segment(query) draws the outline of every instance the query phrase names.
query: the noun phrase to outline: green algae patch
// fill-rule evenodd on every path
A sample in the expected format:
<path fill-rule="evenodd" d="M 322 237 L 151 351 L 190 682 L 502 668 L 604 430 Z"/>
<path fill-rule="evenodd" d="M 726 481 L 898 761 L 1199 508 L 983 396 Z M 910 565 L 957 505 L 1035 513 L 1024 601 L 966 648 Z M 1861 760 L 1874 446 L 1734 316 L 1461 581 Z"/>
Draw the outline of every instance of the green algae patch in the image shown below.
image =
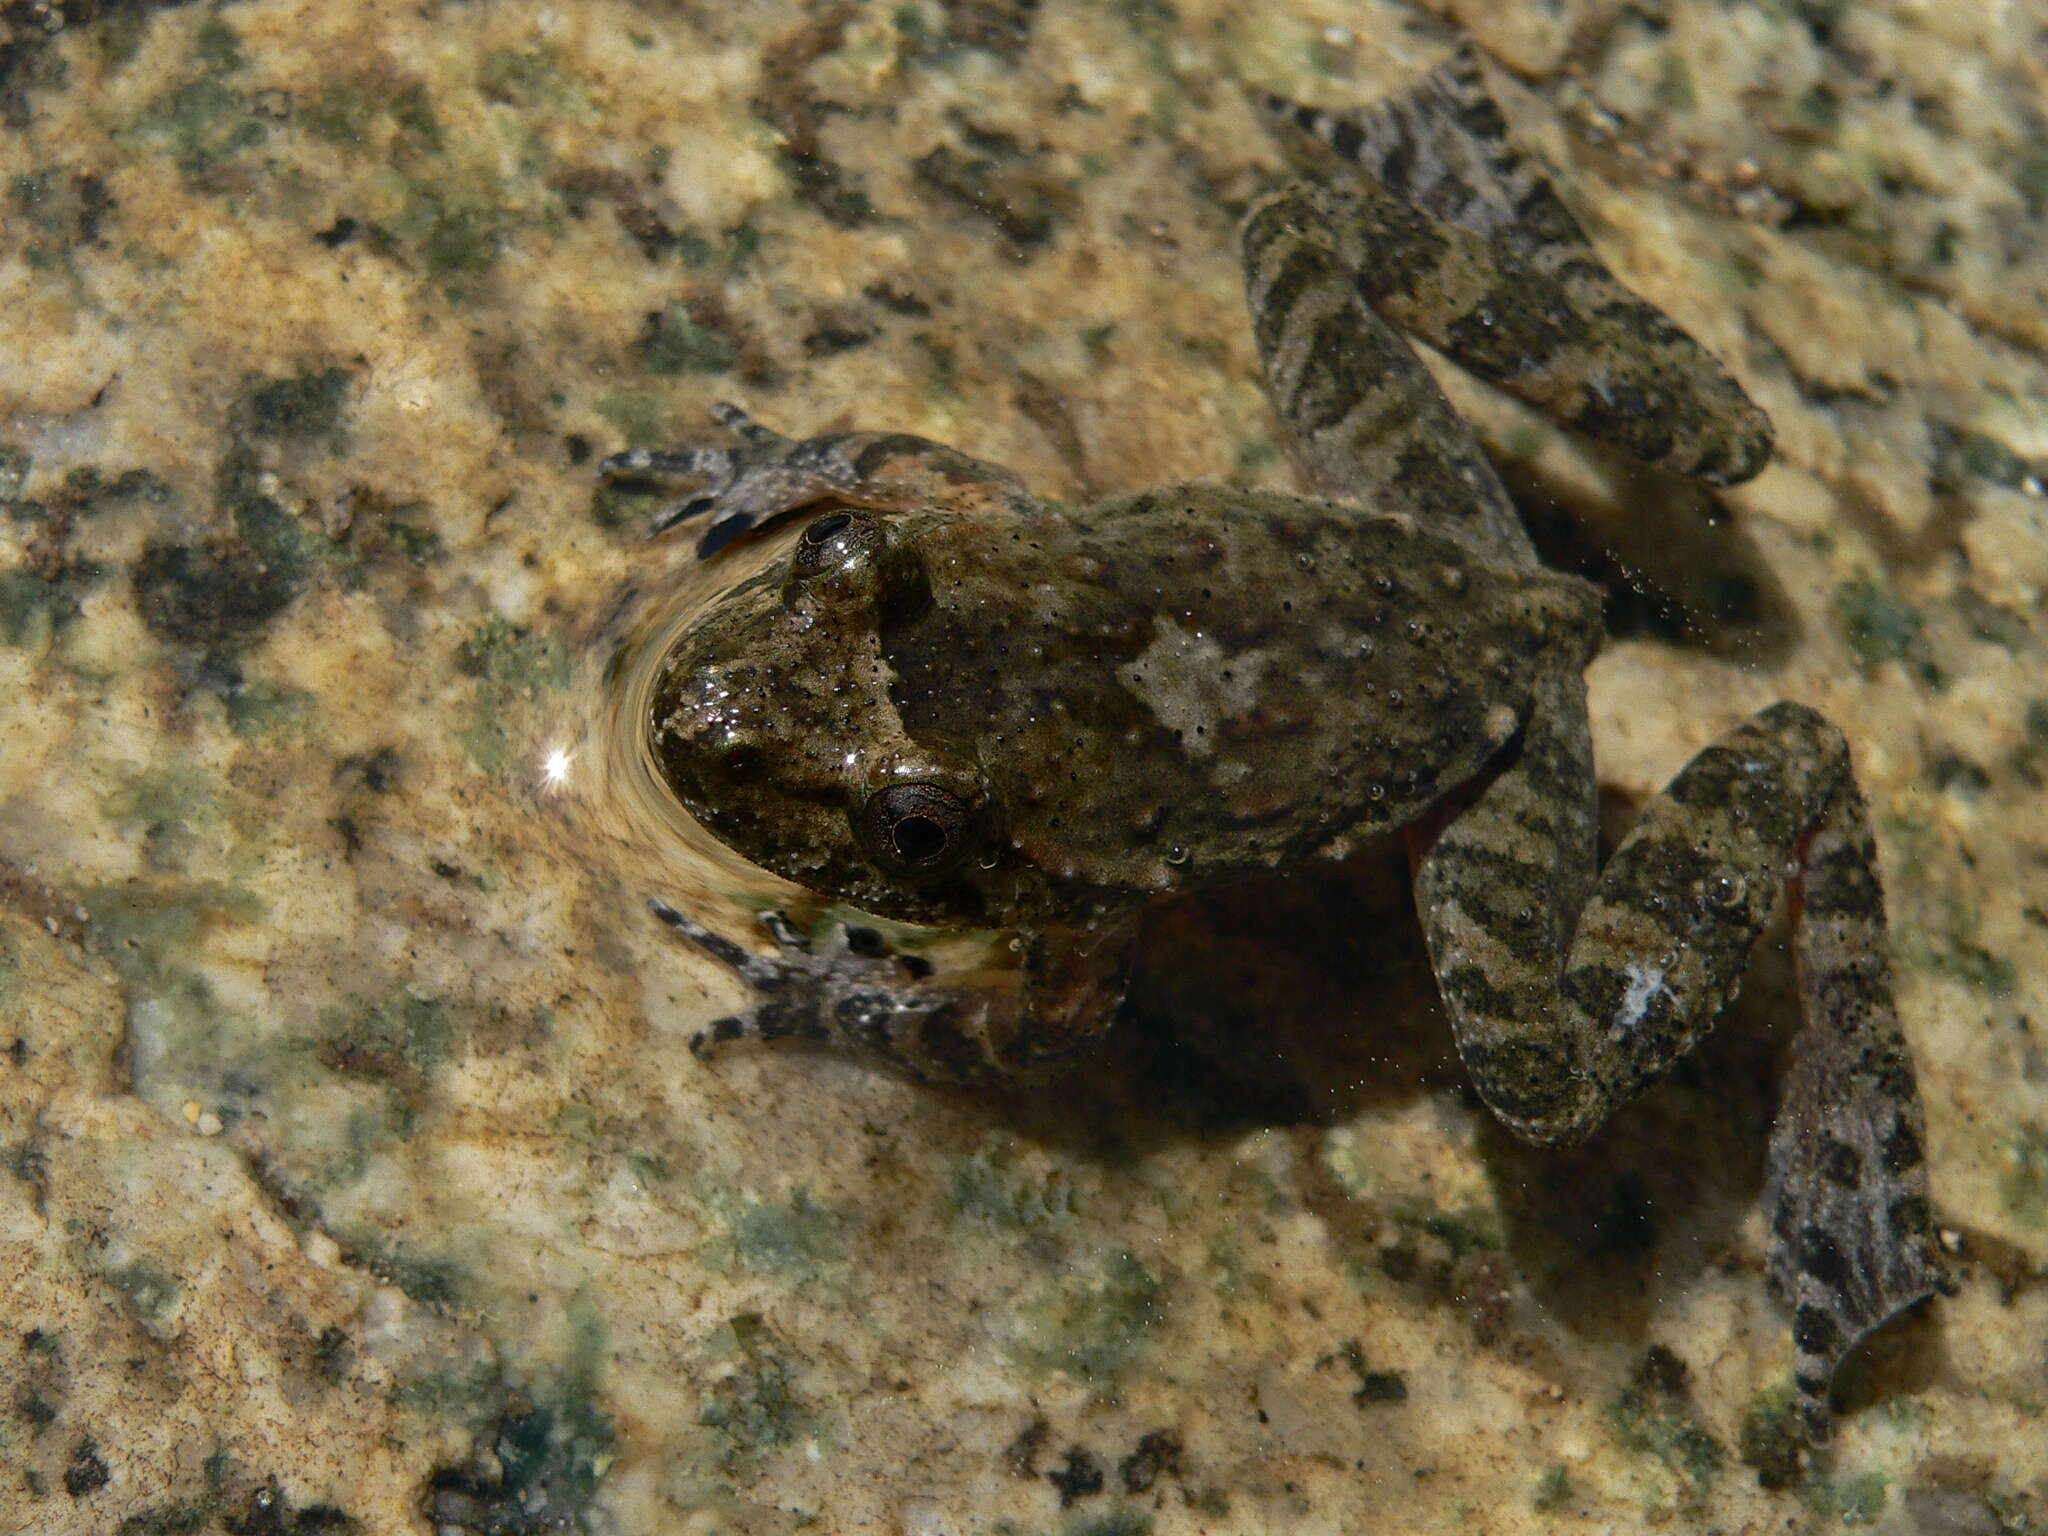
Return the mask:
<path fill-rule="evenodd" d="M 1975 942 L 1980 919 L 1976 909 L 1952 898 L 1942 903 L 1944 920 L 1940 932 L 1901 921 L 1894 921 L 1892 947 L 1899 965 L 1954 980 L 2002 999 L 2012 996 L 2018 985 L 2017 969 L 2013 962 Z"/>
<path fill-rule="evenodd" d="M 1577 1494 L 1564 1466 L 1560 1464 L 1548 1468 L 1538 1481 L 1531 1498 L 1531 1508 L 1540 1513 L 1555 1513 L 1571 1507 L 1576 1500 Z"/>
<path fill-rule="evenodd" d="M 206 927 L 219 920 L 255 920 L 265 911 L 259 897 L 238 888 L 209 881 L 166 887 L 129 883 L 90 888 L 80 894 L 80 904 L 87 913 L 87 944 L 110 961 L 127 982 L 159 985 L 177 976 L 176 959 L 189 953 Z"/>
<path fill-rule="evenodd" d="M 1651 1346 L 1634 1382 L 1608 1402 L 1605 1416 L 1614 1439 L 1625 1452 L 1660 1463 L 1677 1480 L 1679 1507 L 1690 1512 L 1701 1508 L 1706 1495 L 1728 1462 L 1726 1447 L 1696 1422 L 1687 1388 L 1687 1371 L 1683 1362 L 1662 1346 Z"/>
<path fill-rule="evenodd" d="M 760 1459 L 808 1434 L 815 1422 L 815 1411 L 796 1389 L 797 1371 L 760 1314 L 746 1313 L 735 1316 L 710 1336 L 707 1347 L 724 1371 L 705 1393 L 697 1423 L 720 1432 L 726 1442 L 719 1461 L 729 1473 L 759 1464 Z"/>
<path fill-rule="evenodd" d="M 475 1290 L 475 1280 L 459 1263 L 449 1258 L 424 1254 L 407 1244 L 390 1240 L 368 1228 L 334 1228 L 330 1231 L 348 1262 L 364 1267 L 384 1283 L 391 1285 L 422 1306 L 445 1316 L 462 1304 Z"/>
<path fill-rule="evenodd" d="M 457 662 L 464 672 L 479 679 L 485 686 L 510 694 L 533 698 L 546 689 L 565 687 L 570 679 L 567 649 L 558 636 L 535 634 L 495 616 L 476 626 L 460 647 Z"/>
<path fill-rule="evenodd" d="M 1831 1480 L 1821 1480 L 1808 1484 L 1803 1491 L 1805 1502 L 1821 1518 L 1841 1527 L 1855 1527 L 1874 1524 L 1887 1506 L 1889 1485 L 1886 1476 L 1874 1470 Z"/>
<path fill-rule="evenodd" d="M 487 54 L 478 69 L 476 78 L 479 91 L 489 101 L 528 108 L 573 109 L 584 104 L 588 96 L 579 82 L 567 71 L 559 51 L 547 47 L 526 51 L 503 49 Z"/>
<path fill-rule="evenodd" d="M 239 90 L 228 81 L 248 64 L 237 34 L 225 23 L 211 17 L 196 30 L 184 74 L 153 98 L 133 120 L 129 131 L 162 144 L 173 157 L 185 184 L 196 191 L 227 195 L 249 193 L 260 166 L 252 152 L 268 142 L 277 113 L 271 94 Z"/>
<path fill-rule="evenodd" d="M 62 582 L 48 580 L 24 568 L 0 571 L 0 636 L 9 646 L 28 651 L 43 651 L 80 617 L 81 605 Z"/>
<path fill-rule="evenodd" d="M 166 827 L 186 827 L 216 823 L 221 814 L 220 785 L 215 775 L 206 770 L 176 764 L 142 770 L 103 802 L 103 810 L 111 822 L 126 836 Z"/>
<path fill-rule="evenodd" d="M 788 1201 L 749 1204 L 732 1217 L 728 1254 L 734 1261 L 756 1271 L 798 1279 L 813 1278 L 822 1266 L 841 1257 L 837 1232 L 839 1217 L 815 1201 L 807 1187 L 799 1187 Z M 715 1260 L 726 1255 L 706 1255 Z"/>
<path fill-rule="evenodd" d="M 323 440 L 337 453 L 345 449 L 344 418 L 352 376 L 345 368 L 333 367 L 292 376 L 249 382 L 235 412 L 236 424 L 251 435 L 282 441 Z"/>
<path fill-rule="evenodd" d="M 2005 1143 L 2006 1170 L 1998 1181 L 2001 1202 L 2008 1215 L 2033 1228 L 2048 1227 L 2048 1129 L 2035 1122 L 2027 1122 Z"/>
<path fill-rule="evenodd" d="M 321 1019 L 322 1036 L 316 1050 L 322 1062 L 336 1071 L 391 1080 L 415 1088 L 444 1060 L 456 1035 L 452 1006 L 443 998 L 421 995 L 402 989 L 380 1001 L 326 1010 Z"/>
<path fill-rule="evenodd" d="M 1020 1304 L 1008 1352 L 1017 1363 L 1031 1370 L 1064 1373 L 1090 1383 L 1107 1383 L 1137 1359 L 1166 1315 L 1165 1287 L 1132 1256 L 1123 1252 L 1105 1261 L 1097 1280 L 1070 1280 L 1047 1288 Z"/>
<path fill-rule="evenodd" d="M 1890 660 L 1902 663 L 1928 686 L 1939 687 L 1944 679 L 1928 651 L 1924 634 L 1924 621 L 1919 612 L 1903 600 L 1887 582 L 1863 576 L 1837 585 L 1830 599 L 1830 611 L 1836 630 L 1860 666 L 1869 671 Z"/>
<path fill-rule="evenodd" d="M 686 304 L 677 301 L 648 316 L 644 329 L 632 346 L 633 355 L 643 369 L 656 375 L 673 377 L 688 373 L 717 374 L 732 370 L 739 362 L 738 347 Z"/>
<path fill-rule="evenodd" d="M 222 698 L 230 729 L 240 738 L 252 741 L 275 735 L 305 735 L 316 714 L 316 696 L 305 690 L 261 683 L 251 683 L 223 691 Z"/>
<path fill-rule="evenodd" d="M 512 764 L 511 733 L 504 716 L 518 703 L 567 686 L 572 672 L 566 646 L 557 635 L 534 633 L 494 615 L 476 626 L 458 649 L 457 664 L 461 671 L 478 680 L 472 710 L 460 738 L 471 763 L 485 773 L 502 777 Z"/>
<path fill-rule="evenodd" d="M 954 1219 L 976 1221 L 999 1231 L 1051 1234 L 1068 1226 L 1076 1213 L 1072 1188 L 1054 1172 L 1035 1178 L 1014 1168 L 1014 1160 L 1001 1149 L 976 1153 L 955 1162 L 950 1182 L 949 1201 Z"/>
<path fill-rule="evenodd" d="M 622 390 L 609 393 L 592 402 L 591 409 L 619 432 L 629 447 L 651 447 L 674 441 L 677 435 L 671 424 L 671 398 L 667 392 Z"/>
<path fill-rule="evenodd" d="M 441 127 L 424 85 L 416 79 L 367 73 L 332 81 L 295 115 L 298 123 L 317 138 L 347 148 L 365 148 L 379 141 L 382 123 L 392 124 L 390 147 L 393 158 L 402 160 L 441 149 L 443 140 Z"/>
<path fill-rule="evenodd" d="M 1738 1437 L 1739 1460 L 1756 1470 L 1758 1485 L 1768 1491 L 1791 1487 L 1801 1479 L 1804 1447 L 1792 1409 L 1793 1392 L 1790 1380 L 1782 1380 L 1756 1395 L 1746 1409 Z"/>
<path fill-rule="evenodd" d="M 175 1334 L 177 1317 L 184 1294 L 183 1283 L 148 1259 L 138 1257 L 106 1270 L 106 1277 L 120 1293 L 128 1308 L 145 1331 L 160 1341 Z"/>
<path fill-rule="evenodd" d="M 615 1458 L 616 1425 L 594 1394 L 594 1383 L 573 1373 L 559 1393 L 499 1392 L 504 1411 L 494 1427 L 479 1438 L 493 1453 L 496 1465 L 485 1475 L 473 1462 L 435 1472 L 429 1482 L 429 1509 L 441 1525 L 520 1536 L 524 1533 L 592 1531 L 591 1505 Z"/>
<path fill-rule="evenodd" d="M 28 452 L 12 442 L 0 441 L 0 505 L 12 513 L 26 487 L 28 476 L 33 464 L 33 458 Z M 16 189 L 17 202 L 20 196 L 20 184 L 17 180 Z"/>

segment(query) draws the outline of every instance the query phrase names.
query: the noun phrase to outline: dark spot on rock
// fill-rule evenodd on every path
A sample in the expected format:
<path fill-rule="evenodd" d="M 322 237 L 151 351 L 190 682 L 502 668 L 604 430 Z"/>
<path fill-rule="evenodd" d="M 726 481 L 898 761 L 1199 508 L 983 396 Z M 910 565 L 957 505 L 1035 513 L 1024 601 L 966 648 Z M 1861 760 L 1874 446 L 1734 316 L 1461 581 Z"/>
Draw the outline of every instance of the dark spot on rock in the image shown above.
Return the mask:
<path fill-rule="evenodd" d="M 932 306 L 916 294 L 881 280 L 867 286 L 863 291 L 864 295 L 893 314 L 915 318 L 928 318 L 932 313 Z"/>
<path fill-rule="evenodd" d="M 1690 1369 L 1680 1356 L 1662 1344 L 1653 1344 L 1646 1352 L 1636 1374 L 1636 1385 L 1640 1388 L 1676 1397 L 1685 1395 L 1689 1387 Z"/>
<path fill-rule="evenodd" d="M 1892 1203 L 1887 1213 L 1893 1235 L 1902 1237 L 1926 1234 L 1931 1228 L 1931 1211 L 1926 1197 L 1915 1195 L 1901 1198 Z"/>
<path fill-rule="evenodd" d="M 340 433 L 351 377 L 346 368 L 331 368 L 278 379 L 252 381 L 236 412 L 236 424 L 253 435 L 280 440 L 334 438 Z"/>
<path fill-rule="evenodd" d="M 242 543 L 225 541 L 204 545 L 153 543 L 145 547 L 131 574 L 139 613 L 147 628 L 163 640 L 200 648 L 247 645 L 305 589 L 305 571 L 296 563 L 268 558 Z"/>
<path fill-rule="evenodd" d="M 867 345 L 875 338 L 873 329 L 843 314 L 831 313 L 820 316 L 818 325 L 802 340 L 806 355 L 814 358 L 831 356 Z"/>
<path fill-rule="evenodd" d="M 1042 1416 L 1030 1422 L 1015 1438 L 1003 1453 L 1003 1459 L 1013 1476 L 1022 1479 L 1035 1479 L 1038 1475 L 1037 1460 L 1050 1433 L 1050 1423 Z"/>
<path fill-rule="evenodd" d="M 1078 1446 L 1068 1448 L 1063 1466 L 1045 1474 L 1046 1479 L 1057 1489 L 1062 1509 L 1069 1507 L 1083 1498 L 1098 1494 L 1103 1490 L 1105 1479 L 1100 1465 L 1090 1453 Z"/>
<path fill-rule="evenodd" d="M 353 217 L 342 216 L 326 229 L 316 232 L 313 238 L 329 250 L 336 250 L 354 239 L 361 227 Z"/>
<path fill-rule="evenodd" d="M 1013 63 L 1027 49 L 1031 24 L 1040 0 L 936 0 L 946 22 L 938 51 L 954 48 L 983 50 Z"/>
<path fill-rule="evenodd" d="M 368 755 L 344 757 L 336 766 L 334 776 L 336 783 L 357 782 L 373 793 L 384 793 L 396 787 L 400 776 L 401 760 L 395 748 L 387 745 Z"/>
<path fill-rule="evenodd" d="M 577 1395 L 559 1406 L 538 1405 L 514 1394 L 504 1415 L 481 1443 L 488 1445 L 496 1460 L 488 1467 L 456 1467 L 437 1470 L 428 1481 L 427 1514 L 441 1530 L 475 1536 L 528 1536 L 589 1530 L 588 1510 L 609 1461 L 615 1433 L 609 1417 L 594 1403 Z"/>
<path fill-rule="evenodd" d="M 63 1478 L 65 1490 L 74 1499 L 82 1498 L 106 1486 L 110 1480 L 110 1472 L 93 1441 L 86 1439 L 79 1442 L 74 1448 Z"/>
<path fill-rule="evenodd" d="M 1141 1438 L 1132 1453 L 1118 1464 L 1119 1475 L 1127 1492 L 1137 1494 L 1149 1491 L 1161 1476 L 1179 1478 L 1182 1468 L 1183 1444 L 1178 1434 L 1169 1429 L 1160 1429 L 1148 1433 Z"/>
<path fill-rule="evenodd" d="M 871 200 L 846 171 L 825 155 L 820 135 L 824 120 L 836 105 L 818 95 L 807 73 L 817 60 L 841 49 L 855 7 L 837 6 L 826 10 L 772 44 L 763 52 L 759 94 L 751 104 L 755 114 L 779 133 L 782 168 L 791 176 L 799 200 L 842 227 L 859 227 L 876 217 Z"/>
<path fill-rule="evenodd" d="M 914 168 L 919 183 L 986 220 L 1023 255 L 1048 242 L 1071 197 L 1049 179 L 1039 177 L 1021 165 L 1005 164 L 988 154 L 966 155 L 949 145 L 940 145 L 919 159 Z"/>
<path fill-rule="evenodd" d="M 313 1362 L 317 1374 L 330 1385 L 337 1385 L 345 1378 L 354 1356 L 353 1346 L 346 1331 L 338 1326 L 330 1325 L 323 1329 L 314 1345 Z"/>

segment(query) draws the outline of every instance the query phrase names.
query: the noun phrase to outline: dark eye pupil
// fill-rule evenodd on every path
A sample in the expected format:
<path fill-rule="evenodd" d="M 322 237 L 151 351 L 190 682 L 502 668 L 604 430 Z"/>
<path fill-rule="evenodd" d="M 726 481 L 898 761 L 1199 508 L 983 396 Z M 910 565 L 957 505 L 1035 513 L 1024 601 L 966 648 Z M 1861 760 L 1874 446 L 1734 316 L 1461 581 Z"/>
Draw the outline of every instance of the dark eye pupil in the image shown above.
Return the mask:
<path fill-rule="evenodd" d="M 919 862 L 933 858 L 945 850 L 949 838 L 946 829 L 933 819 L 919 815 L 910 815 L 897 820 L 890 829 L 891 840 L 898 856 L 906 861 Z"/>
<path fill-rule="evenodd" d="M 850 525 L 853 520 L 850 514 L 841 512 L 828 515 L 813 522 L 805 531 L 805 540 L 814 545 L 823 544 Z"/>
<path fill-rule="evenodd" d="M 931 881 L 949 875 L 976 847 L 981 829 L 976 808 L 951 790 L 933 783 L 912 782 L 893 784 L 873 794 L 855 814 L 853 829 L 869 855 L 884 871 L 910 880 Z"/>

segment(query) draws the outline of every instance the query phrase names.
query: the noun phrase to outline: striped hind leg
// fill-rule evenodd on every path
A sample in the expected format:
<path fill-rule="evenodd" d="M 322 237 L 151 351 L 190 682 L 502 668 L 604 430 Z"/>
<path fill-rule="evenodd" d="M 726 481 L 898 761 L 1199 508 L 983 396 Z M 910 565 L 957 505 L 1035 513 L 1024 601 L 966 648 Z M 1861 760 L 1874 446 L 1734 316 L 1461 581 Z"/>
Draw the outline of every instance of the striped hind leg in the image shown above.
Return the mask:
<path fill-rule="evenodd" d="M 1518 759 L 1435 837 L 1419 836 L 1416 889 L 1434 966 L 1466 1067 L 1489 1104 L 1516 1132 L 1541 1143 L 1579 1141 L 1692 1047 L 1736 994 L 1754 940 L 1769 916 L 1778 884 L 1791 881 L 1803 1020 L 1768 1159 L 1769 1273 L 1794 1310 L 1796 1408 L 1803 1431 L 1816 1442 L 1828 1434 L 1827 1392 L 1842 1361 L 1862 1337 L 1943 1284 L 1930 1230 L 1919 1094 L 1892 1001 L 1883 903 L 1867 821 L 1841 733 L 1810 709 L 1786 702 L 1763 711 L 1694 758 L 1644 811 L 1577 911 L 1562 912 L 1548 826 L 1556 817 L 1546 785 L 1565 765 Z"/>
<path fill-rule="evenodd" d="M 1270 96 L 1261 99 L 1267 116 L 1299 159 L 1353 204 L 1344 254 L 1368 303 L 1395 326 L 1421 337 L 1476 375 L 1563 424 L 1673 472 L 1721 485 L 1745 481 L 1768 463 L 1773 437 L 1770 421 L 1709 353 L 1659 309 L 1625 287 L 1603 263 L 1541 169 L 1514 146 L 1469 42 L 1412 87 L 1364 109 L 1331 113 Z"/>

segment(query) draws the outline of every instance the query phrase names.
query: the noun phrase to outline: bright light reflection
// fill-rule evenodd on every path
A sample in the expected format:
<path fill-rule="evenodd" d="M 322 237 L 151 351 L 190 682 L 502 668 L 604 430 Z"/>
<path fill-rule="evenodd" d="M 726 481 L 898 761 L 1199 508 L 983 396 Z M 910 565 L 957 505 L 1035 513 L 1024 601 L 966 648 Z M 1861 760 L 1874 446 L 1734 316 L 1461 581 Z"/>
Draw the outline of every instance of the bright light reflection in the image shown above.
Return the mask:
<path fill-rule="evenodd" d="M 573 759 L 573 753 L 561 747 L 555 747 L 548 751 L 541 764 L 542 787 L 550 791 L 559 791 L 566 784 Z"/>

